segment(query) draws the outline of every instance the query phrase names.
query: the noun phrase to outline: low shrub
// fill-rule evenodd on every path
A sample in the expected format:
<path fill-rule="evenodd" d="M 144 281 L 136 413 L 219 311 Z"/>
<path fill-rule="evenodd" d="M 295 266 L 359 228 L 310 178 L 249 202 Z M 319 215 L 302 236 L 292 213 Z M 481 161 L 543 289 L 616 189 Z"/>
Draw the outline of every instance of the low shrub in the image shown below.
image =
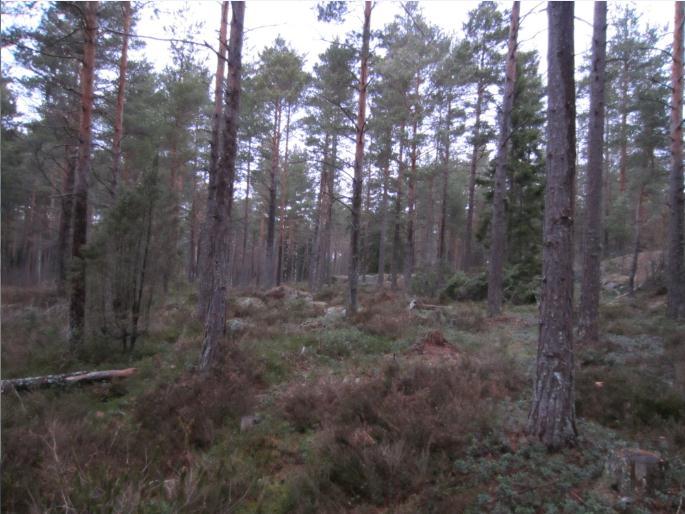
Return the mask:
<path fill-rule="evenodd" d="M 507 391 L 488 380 L 497 378 L 476 362 L 463 359 L 456 365 L 432 366 L 422 363 L 397 364 L 393 359 L 378 376 L 349 383 L 330 383 L 315 387 L 302 385 L 282 398 L 282 414 L 298 431 L 320 428 L 303 477 L 293 482 L 294 493 L 306 505 L 321 505 L 320 495 L 326 495 L 329 502 L 349 500 L 356 504 L 364 502 L 380 505 L 400 501 L 421 490 L 436 472 L 447 469 L 452 459 L 459 455 L 473 437 L 480 438 L 489 433 L 496 422 L 494 401 L 507 395 Z"/>
<path fill-rule="evenodd" d="M 234 419 L 249 412 L 254 405 L 256 388 L 261 384 L 261 375 L 255 360 L 251 356 L 236 348 L 225 349 L 226 357 L 222 364 L 204 374 L 198 373 L 185 374 L 171 384 L 162 385 L 139 398 L 135 407 L 134 415 L 149 442 L 153 442 L 159 457 L 166 462 L 170 469 L 174 468 L 179 459 L 183 460 L 186 450 L 195 448 L 206 449 L 214 442 L 216 432 L 229 418 Z"/>
<path fill-rule="evenodd" d="M 531 277 L 527 269 L 519 266 L 511 266 L 505 269 L 503 284 L 504 300 L 515 305 L 536 303 L 539 294 L 540 276 Z M 483 272 L 472 275 L 468 275 L 462 272 L 456 272 L 449 280 L 439 296 L 444 300 L 473 301 L 481 301 L 486 299 L 487 295 L 488 281 L 487 274 Z"/>
<path fill-rule="evenodd" d="M 480 273 L 469 276 L 462 272 L 457 272 L 448 280 L 446 285 L 440 295 L 444 299 L 462 301 L 466 300 L 477 301 L 481 301 L 485 299 L 487 295 L 487 277 L 485 273 Z"/>
<path fill-rule="evenodd" d="M 579 416 L 590 418 L 610 427 L 621 428 L 637 428 L 662 425 L 667 420 L 679 421 L 685 419 L 685 398 L 657 377 L 642 376 L 639 370 L 624 368 L 586 367 L 579 370 L 576 380 L 576 408 Z"/>
<path fill-rule="evenodd" d="M 404 296 L 390 291 L 381 291 L 362 298 L 363 309 L 354 316 L 353 321 L 356 326 L 369 333 L 378 336 L 396 339 L 407 335 L 409 329 L 416 325 L 416 320 L 408 310 L 408 302 Z"/>

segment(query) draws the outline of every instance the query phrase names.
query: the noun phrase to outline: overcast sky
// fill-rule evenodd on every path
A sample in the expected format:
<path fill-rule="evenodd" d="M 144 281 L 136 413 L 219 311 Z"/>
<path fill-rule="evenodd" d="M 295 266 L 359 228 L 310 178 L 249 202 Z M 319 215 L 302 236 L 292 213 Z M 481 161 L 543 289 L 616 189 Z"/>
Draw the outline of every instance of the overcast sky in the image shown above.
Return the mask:
<path fill-rule="evenodd" d="M 317 22 L 315 1 L 265 1 L 253 0 L 247 2 L 245 18 L 246 37 L 245 42 L 246 59 L 250 61 L 255 59 L 262 48 L 271 44 L 279 34 L 297 51 L 306 56 L 308 68 L 312 66 L 331 40 L 337 35 L 342 36 L 351 30 L 360 30 L 362 25 L 362 2 L 354 2 L 346 21 L 343 25 Z M 541 64 L 543 72 L 547 42 L 547 27 L 545 2 L 533 1 L 522 1 L 521 10 L 522 19 L 519 37 L 520 45 L 523 50 L 539 49 L 542 57 Z M 419 3 L 428 21 L 439 26 L 445 33 L 460 35 L 469 11 L 478 6 L 476 1 L 424 0 Z M 185 22 L 203 22 L 203 31 L 194 35 L 193 39 L 213 44 L 217 37 L 221 6 L 217 0 L 195 1 L 189 2 L 190 10 Z M 165 1 L 152 4 L 161 13 L 154 17 L 151 5 L 143 11 L 137 31 L 141 34 L 160 37 L 165 37 L 164 27 L 172 23 L 174 11 L 183 7 L 187 3 L 180 1 Z M 582 62 L 581 56 L 589 50 L 591 42 L 591 26 L 593 15 L 593 1 L 576 1 L 575 39 L 577 62 Z M 672 24 L 673 1 L 651 1 L 634 4 L 642 14 L 642 22 L 663 26 Z M 371 20 L 372 29 L 379 29 L 393 20 L 394 16 L 403 12 L 399 2 L 388 0 L 376 1 Z M 147 56 L 160 68 L 168 62 L 168 51 L 165 43 L 148 40 Z M 502 9 L 511 7 L 511 2 L 500 2 Z M 610 7 L 625 3 L 610 3 L 609 15 L 616 11 Z M 209 51 L 199 50 L 207 55 L 208 61 L 213 61 Z"/>
<path fill-rule="evenodd" d="M 299 53 L 305 56 L 307 69 L 311 70 L 319 55 L 336 36 L 343 38 L 347 32 L 361 30 L 363 5 L 361 1 L 351 3 L 350 13 L 343 24 L 317 22 L 316 1 L 251 0 L 247 2 L 245 18 L 245 62 L 254 61 L 262 49 L 271 44 L 279 34 Z M 181 34 L 198 22 L 202 28 L 188 35 L 192 40 L 217 46 L 221 4 L 218 0 L 181 0 L 148 2 L 140 14 L 140 21 L 135 30 L 138 35 L 169 38 L 168 27 L 174 26 Z M 522 50 L 537 49 L 540 53 L 541 73 L 545 74 L 547 38 L 546 3 L 537 1 L 522 1 L 519 43 Z M 460 37 L 469 11 L 478 6 L 476 1 L 424 0 L 419 2 L 426 19 L 441 28 L 445 33 Z M 593 1 L 576 1 L 575 31 L 576 65 L 580 65 L 590 48 Z M 641 15 L 642 22 L 672 29 L 673 1 L 665 0 L 633 3 Z M 134 58 L 146 57 L 160 70 L 170 62 L 168 43 L 145 38 L 146 47 L 133 53 Z M 404 11 L 398 1 L 380 0 L 375 3 L 371 21 L 372 30 L 380 29 Z M 215 58 L 211 51 L 196 45 L 197 52 L 204 56 L 207 69 L 214 70 Z M 22 24 L 36 26 L 39 20 L 41 3 L 34 7 L 35 15 L 19 20 Z M 613 7 L 627 2 L 612 2 L 609 7 L 609 18 L 617 11 Z M 6 47 L 2 52 L 3 63 L 11 63 Z M 26 100 L 19 99 L 19 109 L 25 112 L 28 107 Z M 502 9 L 510 8 L 512 2 L 500 2 Z M 17 20 L 6 17 L 2 23 L 9 24 Z M 182 16 L 177 15 L 179 10 L 185 10 Z M 662 46 L 668 47 L 668 40 Z"/>

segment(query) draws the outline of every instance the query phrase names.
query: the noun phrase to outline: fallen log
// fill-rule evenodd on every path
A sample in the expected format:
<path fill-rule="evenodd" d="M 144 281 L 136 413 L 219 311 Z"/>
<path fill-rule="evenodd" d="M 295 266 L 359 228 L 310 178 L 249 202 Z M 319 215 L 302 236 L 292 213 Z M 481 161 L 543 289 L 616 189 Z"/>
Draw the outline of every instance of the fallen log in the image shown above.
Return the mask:
<path fill-rule="evenodd" d="M 441 305 L 429 304 L 421 302 L 415 299 L 411 299 L 410 304 L 409 302 L 408 310 L 425 310 L 440 311 L 444 311 L 449 307 Z"/>
<path fill-rule="evenodd" d="M 5 393 L 11 391 L 24 391 L 35 389 L 54 387 L 65 387 L 70 385 L 91 383 L 111 380 L 115 378 L 123 378 L 131 376 L 136 372 L 136 368 L 129 368 L 118 370 L 84 371 L 33 377 L 3 380 L 1 381 L 0 392 Z"/>

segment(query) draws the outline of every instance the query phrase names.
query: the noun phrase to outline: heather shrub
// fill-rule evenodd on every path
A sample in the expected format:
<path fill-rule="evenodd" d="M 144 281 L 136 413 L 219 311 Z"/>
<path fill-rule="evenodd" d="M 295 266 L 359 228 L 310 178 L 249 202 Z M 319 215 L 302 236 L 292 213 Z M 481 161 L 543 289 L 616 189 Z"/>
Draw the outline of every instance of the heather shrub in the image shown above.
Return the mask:
<path fill-rule="evenodd" d="M 508 390 L 488 382 L 500 378 L 478 363 L 464 358 L 454 365 L 431 365 L 421 362 L 401 364 L 394 360 L 387 364 L 377 376 L 343 383 L 329 383 L 316 386 L 302 385 L 284 396 L 282 403 L 283 416 L 299 431 L 320 428 L 306 470 L 306 476 L 293 481 L 294 495 L 307 497 L 306 504 L 318 505 L 318 494 L 327 494 L 327 501 L 350 499 L 354 502 L 368 502 L 377 505 L 400 501 L 430 482 L 433 473 L 448 466 L 452 459 L 459 455 L 473 437 L 483 437 L 491 431 L 496 422 L 496 401 L 508 395 Z"/>

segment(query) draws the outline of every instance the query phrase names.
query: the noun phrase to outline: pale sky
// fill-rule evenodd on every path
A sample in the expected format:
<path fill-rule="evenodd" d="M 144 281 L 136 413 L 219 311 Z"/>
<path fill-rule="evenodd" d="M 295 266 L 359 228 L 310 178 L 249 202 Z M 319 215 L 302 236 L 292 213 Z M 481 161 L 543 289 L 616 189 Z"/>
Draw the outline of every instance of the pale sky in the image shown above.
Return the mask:
<path fill-rule="evenodd" d="M 317 22 L 316 1 L 260 0 L 249 0 L 246 5 L 245 24 L 244 62 L 253 62 L 263 48 L 270 45 L 279 34 L 298 52 L 305 56 L 307 69 L 311 70 L 317 59 L 336 35 L 343 38 L 350 30 L 361 30 L 363 2 L 359 1 L 351 2 L 350 12 L 343 24 Z M 165 27 L 174 24 L 181 33 L 192 23 L 200 22 L 203 29 L 190 35 L 193 40 L 217 46 L 221 4 L 218 0 L 168 0 L 148 3 L 140 14 L 140 21 L 135 30 L 137 34 L 161 38 L 170 37 Z M 540 53 L 541 74 L 545 75 L 547 38 L 546 2 L 522 0 L 519 45 L 522 50 L 537 49 Z M 477 1 L 421 0 L 419 4 L 427 20 L 441 28 L 444 33 L 459 36 L 469 11 L 477 6 Z M 581 65 L 591 43 L 591 26 L 593 15 L 593 1 L 576 1 L 575 43 L 577 67 Z M 642 13 L 642 22 L 667 27 L 672 31 L 673 2 L 669 0 L 631 3 Z M 392 0 L 378 0 L 373 8 L 371 23 L 372 30 L 380 29 L 404 11 L 399 2 Z M 160 70 L 170 62 L 168 43 L 145 38 L 146 48 L 132 53 L 134 58 L 144 55 Z M 210 50 L 197 45 L 196 51 L 204 56 L 208 69 L 214 71 L 215 57 Z M 39 20 L 40 3 L 34 8 L 36 15 L 19 21 L 23 24 L 36 26 Z M 19 109 L 25 113 L 30 112 L 29 100 L 19 98 Z M 623 5 L 628 2 L 611 2 L 609 6 L 609 19 L 617 11 L 611 7 Z M 2 51 L 3 63 L 12 63 L 7 48 Z M 188 6 L 186 14 L 182 17 L 174 16 L 175 12 Z M 512 2 L 500 2 L 502 9 L 510 8 Z M 16 21 L 8 17 L 2 23 L 10 24 Z M 665 41 L 662 46 L 667 47 L 669 42 Z"/>
<path fill-rule="evenodd" d="M 247 2 L 245 18 L 245 61 L 254 61 L 261 49 L 271 44 L 279 34 L 299 53 L 306 55 L 308 68 L 312 66 L 331 40 L 337 35 L 342 37 L 351 30 L 361 30 L 363 2 L 352 2 L 350 13 L 342 25 L 318 22 L 316 14 L 316 1 L 294 1 L 252 0 Z M 524 50 L 539 49 L 544 72 L 547 41 L 546 3 L 537 1 L 522 1 L 521 6 L 522 19 L 519 36 L 520 47 Z M 438 26 L 447 34 L 461 35 L 461 29 L 469 11 L 477 6 L 477 1 L 424 0 L 419 3 L 427 20 Z M 205 28 L 192 39 L 216 44 L 221 7 L 218 0 L 196 0 L 189 2 L 190 14 L 188 21 L 203 23 Z M 152 16 L 152 5 L 144 11 L 137 29 L 138 33 L 159 37 L 165 37 L 164 26 L 170 23 L 172 13 L 187 3 L 182 1 L 171 0 L 152 4 L 160 11 L 159 19 Z M 590 49 L 593 1 L 576 1 L 575 43 L 578 64 L 582 62 L 581 56 Z M 673 11 L 673 2 L 669 0 L 633 3 L 642 14 L 642 21 L 654 25 L 672 25 Z M 371 25 L 373 30 L 381 28 L 403 11 L 399 2 L 390 0 L 379 0 L 372 11 Z M 166 43 L 147 40 L 147 55 L 160 68 L 168 62 Z M 628 2 L 612 2 L 609 6 L 609 18 L 616 11 L 611 7 L 622 5 Z M 209 51 L 197 49 L 207 55 L 209 66 L 213 68 L 214 60 Z M 500 2 L 502 9 L 510 8 L 512 2 Z"/>

